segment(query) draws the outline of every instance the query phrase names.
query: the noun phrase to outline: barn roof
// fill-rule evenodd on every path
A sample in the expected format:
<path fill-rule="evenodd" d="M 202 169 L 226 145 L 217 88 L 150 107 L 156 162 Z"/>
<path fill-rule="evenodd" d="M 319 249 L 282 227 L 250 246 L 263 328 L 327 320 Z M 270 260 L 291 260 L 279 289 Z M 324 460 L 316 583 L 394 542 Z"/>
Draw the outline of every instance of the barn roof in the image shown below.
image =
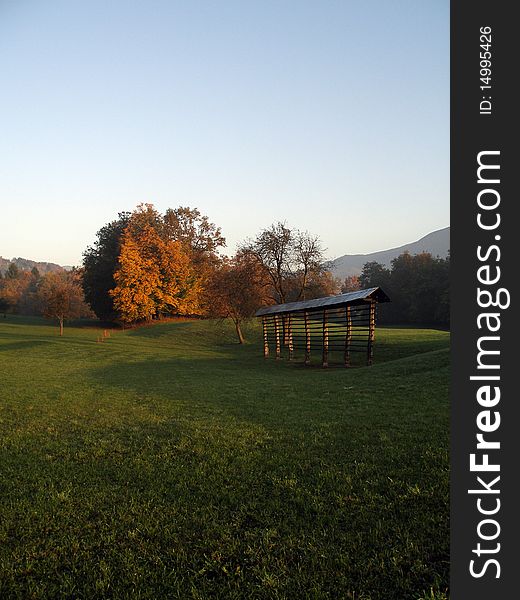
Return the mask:
<path fill-rule="evenodd" d="M 264 307 L 259 309 L 254 315 L 257 316 L 294 312 L 305 310 L 318 310 L 323 308 L 362 304 L 367 300 L 373 299 L 379 302 L 390 302 L 389 298 L 380 287 L 374 287 L 332 296 L 323 297 L 311 300 L 287 303 Z"/>

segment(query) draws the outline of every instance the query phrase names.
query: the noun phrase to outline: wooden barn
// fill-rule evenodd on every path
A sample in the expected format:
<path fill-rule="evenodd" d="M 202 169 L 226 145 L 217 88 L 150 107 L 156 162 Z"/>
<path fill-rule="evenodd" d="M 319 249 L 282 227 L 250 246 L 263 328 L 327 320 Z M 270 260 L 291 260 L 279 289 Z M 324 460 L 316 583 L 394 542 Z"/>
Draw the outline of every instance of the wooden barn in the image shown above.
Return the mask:
<path fill-rule="evenodd" d="M 282 358 L 282 348 L 286 349 L 285 353 L 291 361 L 298 354 L 304 358 L 305 364 L 310 364 L 312 352 L 318 353 L 323 367 L 329 366 L 329 354 L 333 352 L 341 357 L 341 361 L 345 367 L 351 366 L 351 352 L 365 352 L 367 365 L 371 365 L 373 360 L 373 348 L 375 337 L 376 305 L 381 302 L 391 301 L 381 288 L 373 287 L 368 289 L 315 299 L 263 307 L 256 312 L 256 316 L 262 318 L 264 343 L 264 357 L 268 358 L 272 350 L 277 359 Z"/>

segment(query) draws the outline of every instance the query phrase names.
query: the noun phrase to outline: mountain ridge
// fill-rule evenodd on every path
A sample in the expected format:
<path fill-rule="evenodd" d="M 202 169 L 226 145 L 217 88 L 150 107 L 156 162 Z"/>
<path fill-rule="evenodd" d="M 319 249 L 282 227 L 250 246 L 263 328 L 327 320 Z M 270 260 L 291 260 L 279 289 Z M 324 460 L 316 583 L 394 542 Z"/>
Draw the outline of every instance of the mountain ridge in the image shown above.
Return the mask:
<path fill-rule="evenodd" d="M 51 271 L 56 271 L 69 270 L 73 267 L 67 266 L 63 266 L 55 263 L 43 261 L 35 261 L 20 257 L 16 257 L 11 259 L 7 259 L 1 256 L 0 257 L 0 271 L 3 275 L 11 263 L 15 264 L 20 271 L 30 271 L 35 266 L 42 275 Z"/>
<path fill-rule="evenodd" d="M 328 262 L 327 265 L 336 277 L 344 278 L 348 276 L 359 275 L 365 263 L 373 261 L 381 263 L 388 267 L 391 265 L 391 261 L 402 253 L 407 251 L 411 254 L 417 254 L 423 252 L 428 252 L 434 256 L 444 257 L 448 256 L 450 245 L 450 226 L 429 233 L 416 241 L 393 248 L 366 254 L 346 254 Z M 0 256 L 0 271 L 4 275 L 10 263 L 14 263 L 20 270 L 31 270 L 34 266 L 43 274 L 50 271 L 70 270 L 72 267 L 44 261 L 35 261 L 19 257 L 10 260 Z"/>
<path fill-rule="evenodd" d="M 412 254 L 417 254 L 423 252 L 427 252 L 436 257 L 444 258 L 448 255 L 450 247 L 450 226 L 431 232 L 418 240 L 393 248 L 366 254 L 347 254 L 339 257 L 329 262 L 328 266 L 336 277 L 344 278 L 348 276 L 356 276 L 360 274 L 365 263 L 374 261 L 390 267 L 393 259 L 405 252 Z"/>

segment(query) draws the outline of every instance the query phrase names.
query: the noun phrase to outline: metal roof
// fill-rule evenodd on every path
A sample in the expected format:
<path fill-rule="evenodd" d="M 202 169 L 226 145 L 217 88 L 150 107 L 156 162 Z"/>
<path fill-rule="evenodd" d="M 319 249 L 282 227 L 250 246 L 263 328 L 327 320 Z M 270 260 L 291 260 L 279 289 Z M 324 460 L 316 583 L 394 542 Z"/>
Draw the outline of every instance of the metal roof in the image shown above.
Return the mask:
<path fill-rule="evenodd" d="M 380 287 L 373 287 L 367 289 L 331 296 L 324 297 L 311 300 L 287 303 L 264 307 L 259 309 L 255 314 L 255 316 L 293 312 L 309 309 L 321 309 L 329 307 L 353 304 L 361 304 L 366 300 L 373 299 L 379 302 L 390 302 L 389 298 Z"/>

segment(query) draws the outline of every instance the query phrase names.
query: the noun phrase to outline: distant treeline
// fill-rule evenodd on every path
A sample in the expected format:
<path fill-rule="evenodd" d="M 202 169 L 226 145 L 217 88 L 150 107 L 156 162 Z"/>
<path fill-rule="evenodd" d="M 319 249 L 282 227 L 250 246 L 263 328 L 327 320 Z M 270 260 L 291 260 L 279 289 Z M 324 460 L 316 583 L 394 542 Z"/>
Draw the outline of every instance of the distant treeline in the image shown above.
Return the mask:
<path fill-rule="evenodd" d="M 433 257 L 428 252 L 415 255 L 403 253 L 392 261 L 390 269 L 377 262 L 369 262 L 365 264 L 361 274 L 358 279 L 358 284 L 361 289 L 380 285 L 391 299 L 391 303 L 381 304 L 378 308 L 378 319 L 380 323 L 395 324 L 427 324 L 445 327 L 449 327 L 450 317 L 450 257 L 444 258 Z"/>
<path fill-rule="evenodd" d="M 94 313 L 101 320 L 131 325 L 177 315 L 233 319 L 239 342 L 243 341 L 241 323 L 263 305 L 311 299 L 378 285 L 391 297 L 391 303 L 379 306 L 379 321 L 384 323 L 438 324 L 446 327 L 449 322 L 449 259 L 434 258 L 428 254 L 410 255 L 405 253 L 394 260 L 390 269 L 376 262 L 366 263 L 360 277 L 349 277 L 343 283 L 326 268 L 324 250 L 318 237 L 278 222 L 259 232 L 255 238 L 245 240 L 231 258 L 222 254 L 225 242 L 220 229 L 196 209 L 181 207 L 160 213 L 150 204 L 142 204 L 132 212 L 125 212 L 99 229 L 95 243 L 84 251 L 83 267 L 74 270 L 40 274 L 39 269 L 23 270 L 12 262 L 0 279 L 0 310 L 29 314 L 40 314 L 59 320 L 61 331 L 65 320 Z"/>
<path fill-rule="evenodd" d="M 82 275 L 81 270 L 72 269 L 71 271 L 50 271 L 42 275 L 37 268 L 33 267 L 30 271 L 20 270 L 15 263 L 10 263 L 4 274 L 0 273 L 0 310 L 5 316 L 7 312 L 29 315 L 40 315 L 57 321 L 62 335 L 65 320 L 69 319 L 95 316 L 85 302 L 81 285 Z"/>
<path fill-rule="evenodd" d="M 0 275 L 5 275 L 10 265 L 12 264 L 17 267 L 18 270 L 23 271 L 30 271 L 35 267 L 39 273 L 43 275 L 48 272 L 54 271 L 71 270 L 72 267 L 63 267 L 57 264 L 48 262 L 40 262 L 27 259 L 20 257 L 9 260 L 0 256 Z"/>

